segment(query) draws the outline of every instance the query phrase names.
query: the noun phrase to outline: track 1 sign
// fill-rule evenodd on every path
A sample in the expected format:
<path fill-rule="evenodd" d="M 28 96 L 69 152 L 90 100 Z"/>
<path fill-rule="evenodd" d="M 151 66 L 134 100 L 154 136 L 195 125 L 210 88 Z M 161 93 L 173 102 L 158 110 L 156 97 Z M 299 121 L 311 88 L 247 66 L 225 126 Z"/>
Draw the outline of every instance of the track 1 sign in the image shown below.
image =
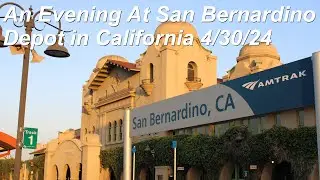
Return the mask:
<path fill-rule="evenodd" d="M 23 144 L 23 148 L 28 149 L 36 149 L 37 145 L 38 131 L 38 129 L 36 128 L 24 128 Z"/>

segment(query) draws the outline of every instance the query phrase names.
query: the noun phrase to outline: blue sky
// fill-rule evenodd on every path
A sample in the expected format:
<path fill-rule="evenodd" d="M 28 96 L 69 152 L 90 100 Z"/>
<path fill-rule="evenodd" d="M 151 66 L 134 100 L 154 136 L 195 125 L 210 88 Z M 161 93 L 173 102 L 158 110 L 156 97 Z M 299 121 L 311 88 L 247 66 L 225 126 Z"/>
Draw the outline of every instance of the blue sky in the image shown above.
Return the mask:
<path fill-rule="evenodd" d="M 62 22 L 62 27 L 67 30 L 73 29 L 79 32 L 91 35 L 88 47 L 71 47 L 66 44 L 72 57 L 66 59 L 57 59 L 46 56 L 45 60 L 39 64 L 30 64 L 27 105 L 25 122 L 25 126 L 39 128 L 39 142 L 45 142 L 57 136 L 57 132 L 70 128 L 79 128 L 81 121 L 81 88 L 83 84 L 89 77 L 99 58 L 103 56 L 112 54 L 121 55 L 133 63 L 146 48 L 142 45 L 138 47 L 118 46 L 98 46 L 95 37 L 99 30 L 108 29 L 113 33 L 123 33 L 128 29 L 144 29 L 148 33 L 152 33 L 159 24 L 156 20 L 157 10 L 160 6 L 166 5 L 172 10 L 192 10 L 196 11 L 194 24 L 201 38 L 209 30 L 225 29 L 230 30 L 241 30 L 258 29 L 264 32 L 272 28 L 272 43 L 278 48 L 283 64 L 309 56 L 314 52 L 320 50 L 319 34 L 320 30 L 320 21 L 318 16 L 313 23 L 223 23 L 216 22 L 204 24 L 200 23 L 203 6 L 209 5 L 214 6 L 219 10 L 231 10 L 235 9 L 244 10 L 263 10 L 268 9 L 273 10 L 278 9 L 282 6 L 291 6 L 291 9 L 314 10 L 319 17 L 320 9 L 318 0 L 299 1 L 285 0 L 260 1 L 256 0 L 245 0 L 241 1 L 233 0 L 188 0 L 180 1 L 164 0 L 160 1 L 154 0 L 136 0 L 100 1 L 96 0 L 86 1 L 73 0 L 65 1 L 43 0 L 17 0 L 16 2 L 27 8 L 31 5 L 36 11 L 42 6 L 52 6 L 57 10 L 91 10 L 92 6 L 97 6 L 97 9 L 104 9 L 109 10 L 118 9 L 123 10 L 122 21 L 118 27 L 112 28 L 106 23 L 72 23 Z M 12 56 L 8 48 L 0 50 L 0 75 L 1 89 L 0 98 L 2 102 L 0 106 L 0 117 L 1 125 L 0 130 L 15 136 L 17 123 L 22 63 L 22 56 Z M 223 76 L 227 70 L 234 65 L 241 46 L 223 46 L 217 45 L 208 47 L 218 58 L 218 77 Z M 125 23 L 125 19 L 136 4 L 142 9 L 151 7 L 150 23 Z M 0 21 L 3 30 L 14 29 L 23 32 L 22 28 L 18 29 L 14 27 L 10 21 L 6 23 Z M 45 46 L 35 47 L 39 54 L 44 56 Z M 42 33 L 56 33 L 48 25 Z M 7 8 L 0 9 L 0 16 L 5 15 Z M 66 41 L 71 39 L 67 34 Z M 44 27 L 40 23 L 38 27 Z"/>

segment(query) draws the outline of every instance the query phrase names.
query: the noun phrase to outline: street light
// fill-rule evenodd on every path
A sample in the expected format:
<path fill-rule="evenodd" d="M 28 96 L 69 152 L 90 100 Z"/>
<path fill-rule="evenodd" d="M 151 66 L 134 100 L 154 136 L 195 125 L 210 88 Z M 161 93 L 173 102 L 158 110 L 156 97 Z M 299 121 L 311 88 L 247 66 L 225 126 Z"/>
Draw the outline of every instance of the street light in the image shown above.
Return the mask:
<path fill-rule="evenodd" d="M 30 43 L 24 47 L 23 57 L 22 78 L 21 82 L 20 101 L 19 107 L 18 124 L 17 130 L 16 147 L 15 157 L 14 170 L 14 176 L 13 180 L 19 180 L 20 176 L 21 161 L 22 149 L 22 141 L 24 125 L 25 111 L 27 91 L 28 73 L 29 69 L 29 65 L 30 53 L 34 54 L 36 52 L 30 49 L 31 46 Z M 25 32 L 30 38 L 33 29 L 40 31 L 43 31 L 35 27 L 35 20 L 40 11 L 33 13 L 33 10 L 30 6 L 29 10 L 32 18 L 28 19 L 26 13 L 23 20 L 24 22 Z M 65 57 L 69 57 L 70 55 L 65 47 L 58 44 L 56 39 L 56 43 L 48 48 L 45 52 L 47 55 L 60 58 Z M 0 5 L 0 10 L 5 6 L 9 5 L 17 7 L 22 11 L 25 12 L 24 8 L 18 4 L 11 2 Z M 2 34 L 2 28 L 0 28 L 0 47 L 5 47 L 4 42 L 5 39 Z M 59 26 L 58 28 L 48 23 L 45 23 L 57 29 L 59 34 L 61 31 L 61 23 L 59 20 Z M 48 10 L 44 10 L 53 14 L 53 11 L 46 9 Z M 19 26 L 13 24 L 17 27 L 21 27 Z"/>
<path fill-rule="evenodd" d="M 68 51 L 64 46 L 60 45 L 59 46 L 58 40 L 58 36 L 56 39 L 56 42 L 52 45 L 47 48 L 47 49 L 43 52 L 47 55 L 59 58 L 63 58 L 71 56 L 70 55 Z M 64 39 L 62 37 L 62 43 L 64 43 Z"/>

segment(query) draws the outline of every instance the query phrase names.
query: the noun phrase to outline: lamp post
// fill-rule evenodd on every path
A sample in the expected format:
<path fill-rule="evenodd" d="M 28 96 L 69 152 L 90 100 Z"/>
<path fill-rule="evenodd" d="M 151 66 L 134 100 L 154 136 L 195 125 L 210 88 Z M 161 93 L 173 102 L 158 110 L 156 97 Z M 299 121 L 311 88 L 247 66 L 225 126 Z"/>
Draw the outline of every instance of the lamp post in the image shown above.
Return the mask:
<path fill-rule="evenodd" d="M 21 159 L 22 151 L 22 143 L 24 126 L 25 112 L 26 103 L 27 89 L 28 76 L 29 66 L 29 61 L 30 57 L 31 47 L 30 43 L 28 43 L 24 50 L 21 85 L 20 98 L 19 110 L 18 121 L 17 133 L 16 144 L 15 158 L 14 169 L 14 176 L 13 180 L 19 180 L 20 178 Z M 49 56 L 61 58 L 69 57 L 70 55 L 66 48 L 62 45 L 58 44 L 58 39 L 56 39 L 56 43 L 53 45 L 48 47 L 45 53 Z M 33 10 L 30 6 L 29 10 L 32 18 L 28 19 L 25 13 L 23 21 L 24 21 L 25 32 L 30 38 L 32 33 L 33 29 L 40 31 L 35 25 L 35 20 L 40 11 L 33 13 Z M 14 6 L 19 8 L 20 10 L 25 11 L 20 5 L 12 2 L 8 2 L 0 5 L 0 10 L 5 6 Z M 0 26 L 0 47 L 6 47 L 5 43 L 4 45 L 5 39 L 2 33 L 2 29 Z M 59 26 L 58 28 L 50 24 L 48 24 L 57 29 L 59 34 L 61 31 L 61 23 L 59 20 Z M 47 12 L 54 13 L 49 10 L 44 10 Z M 20 26 L 13 24 L 18 27 Z"/>

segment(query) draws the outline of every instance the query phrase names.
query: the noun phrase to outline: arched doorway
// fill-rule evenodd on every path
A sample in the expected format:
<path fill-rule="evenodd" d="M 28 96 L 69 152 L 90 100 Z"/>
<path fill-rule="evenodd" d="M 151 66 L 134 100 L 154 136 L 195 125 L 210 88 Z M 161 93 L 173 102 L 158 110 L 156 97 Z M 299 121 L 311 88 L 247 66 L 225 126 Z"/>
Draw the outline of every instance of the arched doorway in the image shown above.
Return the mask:
<path fill-rule="evenodd" d="M 53 165 L 55 166 L 53 168 L 54 180 L 58 180 L 59 178 L 59 171 L 57 165 Z"/>
<path fill-rule="evenodd" d="M 273 169 L 272 174 L 272 180 L 293 180 L 293 175 L 291 167 L 291 163 L 287 162 L 288 161 L 285 161 L 281 162 L 282 163 L 276 165 Z"/>
<path fill-rule="evenodd" d="M 67 167 L 66 172 L 66 180 L 71 180 L 71 171 L 69 165 L 66 165 L 66 169 Z"/>
<path fill-rule="evenodd" d="M 182 179 L 185 180 L 183 179 L 190 180 L 207 180 L 207 175 L 203 168 L 196 168 L 192 167 L 190 168 L 189 168 L 184 178 Z"/>
<path fill-rule="evenodd" d="M 152 173 L 150 169 L 150 168 L 145 167 L 143 168 L 142 168 L 139 175 L 139 179 L 142 180 L 152 180 L 153 178 L 152 177 Z"/>
<path fill-rule="evenodd" d="M 110 180 L 116 180 L 116 177 L 114 172 L 110 167 Z"/>
<path fill-rule="evenodd" d="M 244 180 L 245 178 L 245 174 L 244 170 L 242 166 L 238 164 L 235 164 L 234 169 L 232 175 L 232 180 Z"/>

